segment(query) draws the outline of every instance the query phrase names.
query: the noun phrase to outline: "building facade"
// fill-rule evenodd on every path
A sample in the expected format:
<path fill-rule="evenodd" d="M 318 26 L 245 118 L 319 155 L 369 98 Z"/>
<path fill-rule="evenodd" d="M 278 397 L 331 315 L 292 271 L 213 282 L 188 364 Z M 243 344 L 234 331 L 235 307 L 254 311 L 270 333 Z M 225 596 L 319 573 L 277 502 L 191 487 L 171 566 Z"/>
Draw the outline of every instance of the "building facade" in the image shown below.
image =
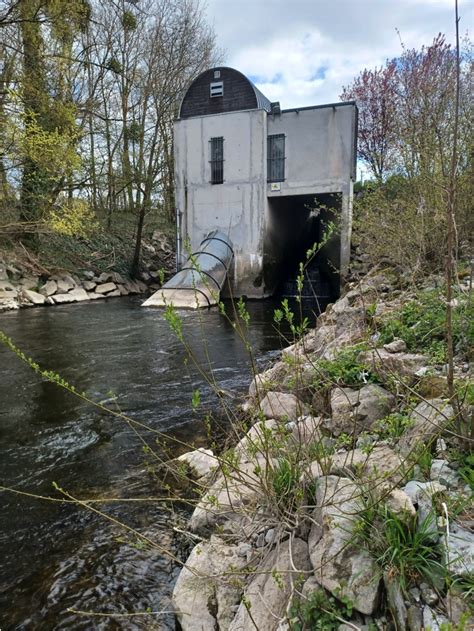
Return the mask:
<path fill-rule="evenodd" d="M 340 273 L 345 271 L 349 263 L 353 182 L 355 178 L 357 111 L 354 102 L 281 110 L 278 103 L 271 103 L 242 73 L 230 68 L 220 67 L 204 71 L 189 87 L 183 99 L 174 130 L 174 143 L 179 264 L 186 260 L 185 243 L 194 251 L 208 232 L 217 229 L 229 236 L 234 250 L 234 263 L 228 279 L 234 295 L 260 298 L 273 294 L 280 281 L 304 257 L 308 247 L 321 238 L 328 220 L 338 222 L 338 228 L 319 255 L 318 262 L 337 294 Z"/>

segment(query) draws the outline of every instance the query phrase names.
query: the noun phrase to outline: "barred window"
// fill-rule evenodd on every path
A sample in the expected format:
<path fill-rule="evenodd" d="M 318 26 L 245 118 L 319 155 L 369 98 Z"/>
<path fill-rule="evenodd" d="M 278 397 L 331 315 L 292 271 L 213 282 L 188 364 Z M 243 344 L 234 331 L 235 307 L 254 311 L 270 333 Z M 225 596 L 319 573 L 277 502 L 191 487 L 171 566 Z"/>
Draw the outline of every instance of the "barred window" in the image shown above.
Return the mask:
<path fill-rule="evenodd" d="M 284 181 L 285 177 L 285 134 L 269 135 L 267 141 L 267 182 L 277 182 Z"/>
<path fill-rule="evenodd" d="M 224 182 L 223 173 L 224 160 L 223 151 L 223 137 L 215 137 L 210 139 L 210 154 L 211 176 L 211 184 L 220 184 Z"/>

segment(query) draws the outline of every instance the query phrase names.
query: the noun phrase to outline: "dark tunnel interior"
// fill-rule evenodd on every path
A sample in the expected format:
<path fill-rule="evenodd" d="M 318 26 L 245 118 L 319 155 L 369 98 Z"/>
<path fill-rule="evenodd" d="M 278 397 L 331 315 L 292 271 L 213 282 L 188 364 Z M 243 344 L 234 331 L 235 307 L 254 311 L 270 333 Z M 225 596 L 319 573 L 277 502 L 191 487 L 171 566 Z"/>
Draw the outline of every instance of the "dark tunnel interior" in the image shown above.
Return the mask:
<path fill-rule="evenodd" d="M 329 222 L 337 223 L 340 213 L 341 199 L 339 194 L 305 195 L 274 197 L 269 198 L 269 207 L 268 228 L 266 236 L 264 254 L 264 279 L 266 292 L 283 297 L 295 296 L 297 291 L 296 279 L 301 261 L 305 264 L 307 251 L 316 243 L 320 244 L 324 237 Z M 340 238 L 336 229 L 308 265 L 306 270 L 302 296 L 309 299 L 316 295 L 318 299 L 331 300 L 339 296 L 340 288 Z"/>

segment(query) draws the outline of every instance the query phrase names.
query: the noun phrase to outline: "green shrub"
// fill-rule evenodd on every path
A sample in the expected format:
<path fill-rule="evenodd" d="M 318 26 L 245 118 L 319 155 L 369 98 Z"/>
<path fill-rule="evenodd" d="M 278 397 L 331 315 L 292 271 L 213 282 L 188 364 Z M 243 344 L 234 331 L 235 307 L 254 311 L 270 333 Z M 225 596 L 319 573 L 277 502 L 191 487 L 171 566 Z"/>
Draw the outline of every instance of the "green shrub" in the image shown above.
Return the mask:
<path fill-rule="evenodd" d="M 446 359 L 445 321 L 446 319 L 444 297 L 441 289 L 437 290 L 419 292 L 416 298 L 407 303 L 398 311 L 380 319 L 377 326 L 379 333 L 379 344 L 386 344 L 397 338 L 401 338 L 406 342 L 408 350 L 414 352 L 421 352 L 429 355 L 434 363 L 444 363 Z M 467 356 L 474 343 L 474 306 L 468 299 L 460 294 L 455 298 L 458 302 L 453 312 L 453 341 L 455 352 Z"/>
<path fill-rule="evenodd" d="M 377 381 L 376 377 L 365 364 L 361 363 L 358 359 L 360 352 L 366 349 L 364 345 L 360 344 L 355 346 L 345 348 L 332 360 L 318 360 L 315 365 L 315 370 L 317 374 L 314 384 L 316 388 L 329 387 L 333 385 L 346 386 L 361 386 L 367 383 L 373 383 Z"/>
<path fill-rule="evenodd" d="M 349 619 L 352 615 L 353 606 L 350 600 L 346 597 L 340 594 L 338 599 L 329 594 L 322 588 L 311 593 L 307 599 L 298 599 L 293 602 L 289 612 L 290 616 L 289 624 L 291 631 L 336 631 L 339 627 L 341 623 L 341 619 Z"/>

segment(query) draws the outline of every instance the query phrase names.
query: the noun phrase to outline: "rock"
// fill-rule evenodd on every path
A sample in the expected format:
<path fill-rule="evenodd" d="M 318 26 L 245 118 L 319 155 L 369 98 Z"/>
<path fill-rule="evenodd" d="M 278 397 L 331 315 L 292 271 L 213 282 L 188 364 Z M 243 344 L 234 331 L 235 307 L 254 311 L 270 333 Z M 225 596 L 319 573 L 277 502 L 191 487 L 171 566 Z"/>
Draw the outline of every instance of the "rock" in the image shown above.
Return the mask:
<path fill-rule="evenodd" d="M 97 279 L 99 284 L 104 284 L 108 282 L 113 280 L 112 275 L 112 273 L 108 272 L 102 272 L 98 277 Z"/>
<path fill-rule="evenodd" d="M 322 435 L 320 431 L 321 423 L 321 417 L 307 416 L 296 422 L 292 430 L 292 437 L 297 445 L 309 445 L 322 439 Z"/>
<path fill-rule="evenodd" d="M 97 285 L 98 284 L 94 281 L 90 280 L 86 280 L 82 282 L 84 289 L 89 292 L 92 292 L 95 288 Z"/>
<path fill-rule="evenodd" d="M 250 462 L 241 462 L 234 468 L 230 467 L 225 477 L 222 472 L 201 499 L 195 509 L 189 522 L 189 529 L 193 532 L 205 535 L 219 524 L 228 521 L 239 521 L 239 529 L 244 528 L 240 520 L 250 523 L 254 520 L 254 515 L 251 514 L 256 508 L 263 493 L 263 480 L 265 480 L 267 464 L 274 466 L 273 462 L 264 455 L 257 453 Z"/>
<path fill-rule="evenodd" d="M 91 292 L 88 292 L 88 298 L 91 300 L 103 299 L 106 298 L 105 294 L 99 294 Z"/>
<path fill-rule="evenodd" d="M 434 459 L 432 462 L 430 472 L 430 480 L 439 482 L 449 488 L 455 488 L 462 484 L 462 481 L 458 473 L 449 467 L 448 461 L 443 459 Z"/>
<path fill-rule="evenodd" d="M 260 404 L 260 408 L 265 417 L 269 419 L 284 420 L 294 420 L 307 411 L 305 406 L 292 394 L 279 392 L 268 392 L 261 402 Z"/>
<path fill-rule="evenodd" d="M 452 574 L 459 577 L 467 577 L 474 575 L 474 533 L 462 527 L 456 523 L 451 524 L 451 531 L 446 542 L 446 537 L 442 537 L 442 541 L 444 556 L 444 563 Z"/>
<path fill-rule="evenodd" d="M 404 340 L 400 339 L 396 339 L 391 342 L 383 346 L 383 349 L 389 352 L 390 353 L 397 353 L 401 352 L 406 351 L 407 347 L 406 343 Z"/>
<path fill-rule="evenodd" d="M 119 285 L 118 288 L 120 295 L 124 296 L 129 295 L 130 292 L 128 290 L 125 286 L 126 285 Z"/>
<path fill-rule="evenodd" d="M 417 506 L 417 528 L 422 529 L 426 532 L 431 533 L 430 538 L 436 542 L 439 537 L 436 515 L 434 514 L 432 498 L 438 493 L 445 492 L 447 488 L 437 482 L 421 482 L 413 480 L 406 484 L 403 490 L 410 498 L 415 506 Z"/>
<path fill-rule="evenodd" d="M 33 276 L 35 277 L 25 277 L 20 280 L 20 284 L 23 289 L 31 290 L 35 290 L 38 286 L 39 282 L 39 277 L 37 276 Z"/>
<path fill-rule="evenodd" d="M 0 281 L 0 298 L 6 297 L 10 298 L 17 295 L 17 289 L 8 281 Z"/>
<path fill-rule="evenodd" d="M 51 297 L 55 304 L 57 304 L 70 303 L 75 302 L 75 298 L 67 293 L 58 293 L 53 296 L 51 296 Z"/>
<path fill-rule="evenodd" d="M 399 449 L 403 454 L 407 454 L 412 451 L 414 447 L 420 443 L 429 444 L 433 442 L 454 417 L 454 409 L 442 399 L 432 399 L 428 401 L 423 401 L 417 405 L 411 415 L 412 424 L 406 429 L 399 442 Z"/>
<path fill-rule="evenodd" d="M 428 363 L 428 358 L 423 355 L 408 353 L 392 353 L 382 348 L 363 352 L 359 356 L 359 361 L 364 364 L 383 381 L 390 377 L 394 376 L 400 378 L 411 384 L 415 379 L 415 374 L 420 368 Z"/>
<path fill-rule="evenodd" d="M 64 294 L 68 293 L 68 291 L 73 288 L 71 287 L 69 283 L 65 282 L 61 279 L 56 280 L 57 286 L 57 293 Z"/>
<path fill-rule="evenodd" d="M 416 510 L 409 496 L 405 492 L 400 489 L 393 489 L 385 500 L 387 508 L 405 524 L 409 526 L 413 524 L 416 517 Z"/>
<path fill-rule="evenodd" d="M 4 264 L 0 264 L 0 282 L 3 281 L 8 281 L 9 279 L 8 274 L 6 268 Z"/>
<path fill-rule="evenodd" d="M 128 280 L 124 283 L 124 287 L 128 290 L 129 294 L 135 294 L 140 293 L 140 291 L 138 287 L 134 281 Z"/>
<path fill-rule="evenodd" d="M 423 609 L 423 626 L 426 631 L 441 631 L 442 625 L 448 625 L 449 621 L 445 617 L 440 614 L 435 613 L 429 606 L 425 605 Z"/>
<path fill-rule="evenodd" d="M 372 449 L 370 452 L 360 449 L 356 449 L 346 452 L 337 452 L 332 458 L 331 473 L 356 474 L 366 482 L 373 480 L 379 488 L 382 488 L 381 480 L 386 480 L 391 486 L 398 484 L 404 477 L 403 464 L 401 459 L 395 451 L 386 445 L 382 445 Z"/>
<path fill-rule="evenodd" d="M 84 289 L 80 287 L 77 287 L 71 291 L 67 294 L 70 297 L 72 297 L 74 302 L 80 302 L 89 300 L 89 296 L 85 289 Z"/>
<path fill-rule="evenodd" d="M 92 281 L 95 275 L 93 271 L 89 270 L 82 272 L 83 277 L 88 281 Z"/>
<path fill-rule="evenodd" d="M 282 426 L 275 419 L 269 419 L 255 423 L 245 435 L 237 444 L 235 448 L 235 452 L 239 457 L 240 461 L 247 462 L 252 459 L 252 455 L 259 452 L 263 454 L 267 451 L 266 445 L 269 439 L 278 434 L 282 436 Z"/>
<path fill-rule="evenodd" d="M 90 300 L 89 294 L 82 288 L 78 287 L 66 294 L 56 294 L 53 296 L 51 296 L 55 303 L 60 304 L 65 303 L 80 302 Z"/>
<path fill-rule="evenodd" d="M 102 294 L 107 294 L 113 291 L 117 290 L 115 283 L 111 282 L 101 284 L 97 285 L 95 289 L 95 293 Z"/>
<path fill-rule="evenodd" d="M 421 583 L 419 587 L 420 587 L 421 596 L 423 601 L 426 605 L 432 606 L 436 605 L 439 599 L 438 595 L 435 590 L 426 583 Z"/>
<path fill-rule="evenodd" d="M 227 544 L 217 537 L 213 536 L 209 542 L 200 543 L 194 548 L 179 575 L 173 591 L 172 601 L 176 611 L 176 615 L 183 631 L 201 631 L 205 629 L 228 629 L 234 616 L 235 608 L 241 600 L 242 589 L 240 585 L 238 570 L 242 568 L 246 562 L 238 553 L 238 547 Z"/>
<path fill-rule="evenodd" d="M 121 296 L 121 293 L 119 289 L 114 290 L 106 294 L 106 297 L 116 297 Z"/>
<path fill-rule="evenodd" d="M 415 605 L 411 605 L 408 609 L 407 614 L 407 623 L 409 631 L 422 631 L 423 623 L 423 614 L 422 609 Z"/>
<path fill-rule="evenodd" d="M 395 404 L 395 397 L 379 385 L 369 384 L 358 390 L 336 387 L 331 394 L 331 403 L 332 419 L 331 430 L 333 434 L 337 436 L 343 433 L 359 435 L 363 431 L 370 431 L 374 422 L 388 415 Z"/>
<path fill-rule="evenodd" d="M 388 605 L 397 629 L 403 630 L 406 629 L 407 623 L 407 609 L 404 601 L 404 597 L 399 582 L 396 577 L 391 577 L 386 571 L 383 578 L 387 596 Z"/>
<path fill-rule="evenodd" d="M 25 289 L 23 288 L 21 291 L 22 296 L 27 300 L 35 305 L 41 305 L 45 303 L 45 296 L 41 294 L 31 290 Z"/>
<path fill-rule="evenodd" d="M 201 448 L 190 452 L 188 452 L 183 454 L 177 458 L 177 461 L 186 463 L 195 477 L 198 479 L 206 475 L 218 465 L 218 462 L 212 450 Z"/>
<path fill-rule="evenodd" d="M 439 375 L 433 375 L 427 374 L 421 378 L 418 384 L 417 389 L 422 398 L 430 399 L 448 396 L 447 378 Z"/>
<path fill-rule="evenodd" d="M 337 597 L 341 593 L 348 597 L 354 604 L 355 609 L 365 614 L 371 614 L 377 606 L 380 582 L 377 565 L 367 550 L 352 542 L 354 528 L 360 508 L 360 488 L 349 479 L 332 476 L 318 478 L 316 489 L 316 508 L 313 514 L 314 521 L 309 536 L 308 543 L 311 562 L 314 569 L 314 575 L 319 583 Z"/>
<path fill-rule="evenodd" d="M 446 601 L 446 607 L 449 619 L 454 625 L 461 625 L 461 621 L 464 621 L 466 631 L 469 629 L 474 629 L 474 613 L 470 607 L 470 598 L 468 594 L 461 591 L 454 586 L 452 586 L 448 591 Z"/>
<path fill-rule="evenodd" d="M 147 284 L 140 280 L 135 280 L 135 284 L 139 293 L 144 293 L 148 291 L 148 289 Z"/>
<path fill-rule="evenodd" d="M 54 280 L 49 279 L 42 287 L 41 287 L 39 291 L 43 296 L 48 297 L 53 295 L 57 292 L 58 288 L 57 282 Z"/>
<path fill-rule="evenodd" d="M 262 631 L 276 631 L 281 620 L 285 615 L 294 582 L 302 573 L 308 572 L 311 568 L 308 552 L 308 545 L 303 540 L 296 538 L 291 538 L 279 544 L 267 557 L 246 588 L 244 594 L 246 604 L 241 603 L 234 618 L 229 627 L 229 631 L 248 631 L 252 629 L 258 629 Z M 212 627 L 202 627 L 211 629 Z"/>

